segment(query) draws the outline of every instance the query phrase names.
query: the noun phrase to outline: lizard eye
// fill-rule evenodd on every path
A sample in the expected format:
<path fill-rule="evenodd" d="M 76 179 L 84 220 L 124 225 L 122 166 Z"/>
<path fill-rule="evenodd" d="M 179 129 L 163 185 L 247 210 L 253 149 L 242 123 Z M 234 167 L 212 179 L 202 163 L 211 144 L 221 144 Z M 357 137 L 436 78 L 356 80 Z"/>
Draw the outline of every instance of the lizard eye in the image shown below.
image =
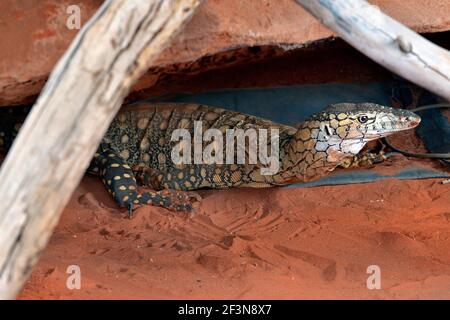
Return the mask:
<path fill-rule="evenodd" d="M 364 122 L 365 124 L 368 120 L 368 116 L 364 115 L 362 115 L 358 117 L 358 121 L 363 124 Z"/>

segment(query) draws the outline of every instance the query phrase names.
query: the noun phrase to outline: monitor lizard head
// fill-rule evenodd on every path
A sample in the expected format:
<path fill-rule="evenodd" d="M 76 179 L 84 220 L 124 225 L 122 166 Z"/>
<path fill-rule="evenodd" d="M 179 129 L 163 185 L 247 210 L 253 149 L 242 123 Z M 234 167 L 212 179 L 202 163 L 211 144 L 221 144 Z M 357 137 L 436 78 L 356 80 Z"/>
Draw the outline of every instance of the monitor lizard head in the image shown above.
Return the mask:
<path fill-rule="evenodd" d="M 367 142 L 391 135 L 398 132 L 414 128 L 419 124 L 421 120 L 419 116 L 408 110 L 391 108 L 371 103 L 360 103 L 356 104 L 346 103 L 331 105 L 318 114 L 312 117 L 311 120 L 319 121 L 319 134 L 316 140 L 316 149 L 324 149 L 323 142 L 332 152 L 337 161 L 342 157 L 352 156 L 357 154 L 364 146 Z"/>
<path fill-rule="evenodd" d="M 309 180 L 322 175 L 327 171 L 332 170 L 344 160 L 357 154 L 367 142 L 381 138 L 402 131 L 414 128 L 420 123 L 420 117 L 412 112 L 407 110 L 387 107 L 371 103 L 341 103 L 330 105 L 319 113 L 312 116 L 298 127 L 297 131 L 288 147 L 290 163 L 286 163 L 292 171 L 296 171 L 295 175 L 302 180 Z"/>

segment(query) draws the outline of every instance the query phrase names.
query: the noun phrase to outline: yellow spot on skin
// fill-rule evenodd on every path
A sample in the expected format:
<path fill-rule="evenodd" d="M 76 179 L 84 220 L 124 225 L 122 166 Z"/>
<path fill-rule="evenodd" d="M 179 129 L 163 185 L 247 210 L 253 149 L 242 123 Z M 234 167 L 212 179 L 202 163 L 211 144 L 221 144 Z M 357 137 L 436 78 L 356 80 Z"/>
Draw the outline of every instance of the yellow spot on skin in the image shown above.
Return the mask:
<path fill-rule="evenodd" d="M 347 115 L 345 113 L 341 113 L 337 115 L 338 120 L 343 120 L 347 118 Z"/>
<path fill-rule="evenodd" d="M 191 176 L 190 179 L 191 182 L 195 183 L 196 181 L 196 177 L 195 176 Z"/>
<path fill-rule="evenodd" d="M 128 201 L 129 200 L 129 196 L 124 196 L 122 200 L 124 201 Z"/>
<path fill-rule="evenodd" d="M 122 175 L 126 178 L 131 178 L 131 175 L 126 173 Z"/>
<path fill-rule="evenodd" d="M 164 164 L 166 161 L 166 157 L 163 153 L 159 153 L 158 156 L 158 161 L 160 164 Z"/>
<path fill-rule="evenodd" d="M 347 119 L 344 120 L 339 122 L 339 125 L 342 126 L 348 125 L 352 123 L 352 122 L 351 120 L 347 118 Z"/>
<path fill-rule="evenodd" d="M 123 168 L 130 169 L 131 169 L 129 165 L 125 164 L 124 163 Z"/>
<path fill-rule="evenodd" d="M 173 108 L 164 108 L 160 113 L 162 117 L 166 119 L 171 115 Z"/>
<path fill-rule="evenodd" d="M 139 199 L 143 196 L 140 194 L 136 196 L 138 197 L 137 198 Z"/>
<path fill-rule="evenodd" d="M 166 141 L 164 137 L 160 137 L 162 138 L 159 138 L 158 143 L 160 146 L 164 146 L 166 143 Z"/>
<path fill-rule="evenodd" d="M 119 189 L 120 190 L 124 191 L 125 189 L 126 191 L 126 187 L 124 186 L 120 186 Z"/>
<path fill-rule="evenodd" d="M 341 138 L 344 138 L 346 135 L 347 134 L 346 129 L 345 127 L 338 127 L 336 131 Z"/>
<path fill-rule="evenodd" d="M 315 144 L 315 140 L 310 140 L 304 143 L 304 148 L 305 146 L 306 150 L 312 150 L 314 148 Z"/>
<path fill-rule="evenodd" d="M 146 137 L 144 137 L 141 141 L 140 145 L 140 149 L 144 151 L 148 150 L 150 145 L 150 142 L 148 138 Z"/>
<path fill-rule="evenodd" d="M 129 188 L 129 190 L 134 190 L 137 188 L 133 185 L 130 185 Z"/>
<path fill-rule="evenodd" d="M 200 174 L 201 172 L 201 175 L 203 178 L 206 177 L 206 169 L 204 168 L 202 168 Z"/>
<path fill-rule="evenodd" d="M 137 124 L 139 129 L 145 129 L 147 126 L 149 122 L 149 118 L 142 118 L 138 120 L 138 124 Z"/>
<path fill-rule="evenodd" d="M 296 143 L 296 147 L 295 151 L 298 152 L 303 152 L 305 149 L 305 143 L 303 141 L 299 140 Z"/>
<path fill-rule="evenodd" d="M 162 131 L 163 130 L 167 129 L 168 125 L 168 121 L 165 120 L 161 122 L 159 127 Z"/>
<path fill-rule="evenodd" d="M 139 204 L 139 200 L 135 200 L 133 201 L 135 204 Z"/>
<path fill-rule="evenodd" d="M 119 166 L 119 164 L 115 163 L 111 164 L 111 167 L 114 168 L 120 167 Z"/>
<path fill-rule="evenodd" d="M 311 138 L 311 134 L 309 129 L 307 128 L 305 128 L 300 131 L 299 136 L 301 140 L 305 141 Z"/>
<path fill-rule="evenodd" d="M 184 173 L 183 172 L 179 172 L 178 175 L 178 177 L 180 180 L 184 178 Z"/>
<path fill-rule="evenodd" d="M 127 159 L 129 158 L 129 151 L 127 150 L 123 150 L 120 154 L 121 157 L 126 160 Z"/>
<path fill-rule="evenodd" d="M 119 176 L 114 176 L 114 180 L 119 180 L 122 178 Z"/>
<path fill-rule="evenodd" d="M 123 135 L 121 138 L 121 143 L 125 144 L 129 142 L 129 138 L 128 135 Z"/>
<path fill-rule="evenodd" d="M 324 152 L 317 152 L 314 156 L 314 160 L 316 161 L 322 158 L 325 158 L 326 157 L 326 153 Z"/>
<path fill-rule="evenodd" d="M 334 119 L 330 121 L 330 124 L 332 128 L 337 129 L 339 125 L 339 122 L 335 119 Z"/>
<path fill-rule="evenodd" d="M 311 121 L 313 122 L 308 122 L 308 127 L 311 129 L 318 128 L 320 125 L 321 124 L 317 121 Z"/>
<path fill-rule="evenodd" d="M 194 174 L 195 171 L 192 167 L 190 170 L 190 174 Z"/>
<path fill-rule="evenodd" d="M 186 188 L 191 188 L 192 186 L 192 184 L 188 181 L 187 180 L 184 184 Z"/>
<path fill-rule="evenodd" d="M 111 180 L 107 180 L 107 184 L 110 185 L 111 185 L 112 180 L 111 182 Z"/>

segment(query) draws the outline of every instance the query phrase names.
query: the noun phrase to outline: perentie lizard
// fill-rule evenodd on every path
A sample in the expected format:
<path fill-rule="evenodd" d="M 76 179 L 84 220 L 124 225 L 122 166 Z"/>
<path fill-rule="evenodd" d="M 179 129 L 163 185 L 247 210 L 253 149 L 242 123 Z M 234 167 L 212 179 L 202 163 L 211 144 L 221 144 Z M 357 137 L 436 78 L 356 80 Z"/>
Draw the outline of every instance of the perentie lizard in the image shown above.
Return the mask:
<path fill-rule="evenodd" d="M 114 119 L 100 145 L 87 171 L 99 175 L 109 192 L 120 205 L 131 210 L 137 206 L 147 204 L 156 205 L 175 210 L 192 211 L 192 202 L 199 197 L 190 190 L 206 188 L 252 187 L 256 188 L 286 185 L 290 183 L 318 179 L 333 170 L 347 159 L 355 157 L 367 142 L 404 130 L 413 128 L 419 124 L 420 116 L 406 110 L 390 108 L 370 103 L 344 103 L 332 105 L 295 127 L 279 124 L 253 116 L 233 111 L 196 104 L 179 104 L 171 103 L 153 104 L 139 103 L 124 107 Z M 279 169 L 276 173 L 268 175 L 261 174 L 261 168 L 267 166 L 258 160 L 255 164 L 243 163 L 187 163 L 175 164 L 172 160 L 172 150 L 179 142 L 171 140 L 174 129 L 185 129 L 194 137 L 195 121 L 201 121 L 203 132 L 208 129 L 215 128 L 225 135 L 228 129 L 254 129 L 259 137 L 258 129 L 278 129 L 280 139 L 274 140 L 269 137 L 266 147 L 271 151 L 270 144 L 278 141 L 279 149 Z M 0 143 L 9 146 L 17 128 L 10 122 L 2 121 L 0 129 Z M 237 143 L 237 147 L 243 147 L 248 155 L 251 143 L 244 140 L 243 146 Z M 148 187 L 155 191 L 140 192 L 136 189 L 138 184 Z M 201 141 L 204 150 L 216 142 L 212 138 L 211 141 Z M 195 144 L 193 138 L 190 143 Z"/>

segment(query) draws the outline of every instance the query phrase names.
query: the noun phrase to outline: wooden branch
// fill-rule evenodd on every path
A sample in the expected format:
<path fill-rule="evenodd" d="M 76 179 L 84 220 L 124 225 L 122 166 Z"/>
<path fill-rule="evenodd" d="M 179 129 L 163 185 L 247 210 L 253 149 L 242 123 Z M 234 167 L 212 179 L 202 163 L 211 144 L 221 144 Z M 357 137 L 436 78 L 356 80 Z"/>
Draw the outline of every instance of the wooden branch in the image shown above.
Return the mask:
<path fill-rule="evenodd" d="M 180 28 L 191 16 L 202 0 L 107 0 L 79 33 L 68 50 L 56 66 L 40 96 L 1 168 L 0 179 L 0 299 L 14 298 L 21 289 L 49 238 L 59 218 L 61 212 L 81 178 L 106 130 L 122 103 L 131 86 L 165 47 Z"/>
<path fill-rule="evenodd" d="M 382 13 L 378 7 L 371 5 L 367 2 L 362 0 L 297 0 L 298 3 L 333 31 L 354 47 L 381 65 L 426 89 L 437 94 L 450 101 L 450 53 L 429 41 L 390 17 Z"/>

